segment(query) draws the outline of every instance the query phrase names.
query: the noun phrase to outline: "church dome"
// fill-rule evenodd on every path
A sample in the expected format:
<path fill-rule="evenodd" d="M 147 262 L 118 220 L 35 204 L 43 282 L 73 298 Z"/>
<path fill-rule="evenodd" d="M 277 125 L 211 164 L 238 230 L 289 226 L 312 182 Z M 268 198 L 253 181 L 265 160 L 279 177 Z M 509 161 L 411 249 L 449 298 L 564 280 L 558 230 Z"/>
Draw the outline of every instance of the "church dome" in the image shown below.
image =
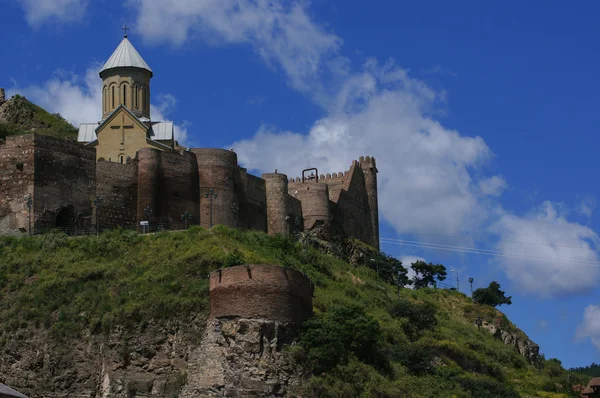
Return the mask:
<path fill-rule="evenodd" d="M 107 70 L 118 68 L 139 68 L 150 72 L 151 77 L 153 73 L 151 69 L 131 43 L 125 35 L 122 41 L 100 71 L 100 75 Z"/>

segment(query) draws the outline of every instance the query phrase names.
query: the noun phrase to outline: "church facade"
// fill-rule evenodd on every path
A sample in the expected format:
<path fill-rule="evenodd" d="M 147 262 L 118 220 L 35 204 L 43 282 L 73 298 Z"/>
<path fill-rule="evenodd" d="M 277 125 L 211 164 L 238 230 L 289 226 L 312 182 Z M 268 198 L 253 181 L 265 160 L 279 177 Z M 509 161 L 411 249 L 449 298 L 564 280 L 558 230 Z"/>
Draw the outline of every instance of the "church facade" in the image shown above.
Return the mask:
<path fill-rule="evenodd" d="M 287 235 L 323 226 L 334 235 L 357 238 L 379 249 L 379 228 L 377 186 L 377 169 L 375 159 L 368 156 L 353 161 L 347 171 L 322 175 L 317 168 L 298 171 L 299 177 L 291 178 L 277 171 L 255 176 L 239 165 L 235 151 L 216 148 L 193 148 L 181 149 L 175 140 L 173 123 L 151 120 L 150 103 L 150 80 L 154 73 L 125 36 L 100 73 L 102 88 L 102 120 L 80 125 L 77 142 L 35 134 L 11 137 L 0 143 L 0 234 L 20 234 L 59 228 L 71 233 L 92 229 L 123 228 L 138 229 L 142 223 L 169 229 L 183 229 L 191 225 L 201 225 L 208 228 L 218 224 L 234 227 Z"/>

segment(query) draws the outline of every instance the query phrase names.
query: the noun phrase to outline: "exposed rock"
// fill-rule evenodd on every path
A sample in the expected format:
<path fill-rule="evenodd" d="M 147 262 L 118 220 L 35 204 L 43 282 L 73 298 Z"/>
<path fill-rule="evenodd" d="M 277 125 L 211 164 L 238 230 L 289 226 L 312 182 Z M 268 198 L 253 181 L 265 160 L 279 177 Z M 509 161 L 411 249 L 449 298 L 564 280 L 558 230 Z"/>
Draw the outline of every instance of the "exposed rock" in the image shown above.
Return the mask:
<path fill-rule="evenodd" d="M 278 397 L 287 396 L 288 392 L 298 386 L 303 376 L 303 370 L 284 348 L 294 342 L 295 328 L 281 323 L 259 319 L 234 318 L 236 319 L 214 319 L 204 333 L 202 345 L 190 354 L 187 383 L 181 393 L 180 398 L 203 397 Z"/>
<path fill-rule="evenodd" d="M 502 329 L 491 323 L 483 322 L 481 327 L 494 337 L 502 341 L 504 344 L 513 346 L 519 354 L 527 359 L 532 364 L 537 364 L 539 360 L 539 346 L 530 340 L 520 337 L 516 334 Z"/>

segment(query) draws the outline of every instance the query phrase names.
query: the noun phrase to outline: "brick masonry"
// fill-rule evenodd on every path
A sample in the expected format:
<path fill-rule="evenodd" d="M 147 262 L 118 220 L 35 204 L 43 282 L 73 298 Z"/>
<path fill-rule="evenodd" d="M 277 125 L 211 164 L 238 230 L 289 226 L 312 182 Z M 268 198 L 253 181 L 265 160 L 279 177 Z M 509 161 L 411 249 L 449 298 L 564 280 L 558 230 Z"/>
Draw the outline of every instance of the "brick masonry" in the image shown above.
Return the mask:
<path fill-rule="evenodd" d="M 273 321 L 298 324 L 312 316 L 312 299 L 314 288 L 308 277 L 298 271 L 274 265 L 244 265 L 217 270 L 210 274 L 210 303 L 211 307 L 210 318 L 226 318 L 237 317 L 266 319 Z"/>
<path fill-rule="evenodd" d="M 139 228 L 140 221 L 149 220 L 153 226 L 159 224 L 168 229 L 185 229 L 182 214 L 189 213 L 189 224 L 209 227 L 211 223 L 211 200 L 208 194 L 212 188 L 212 224 L 264 231 L 270 234 L 292 234 L 322 223 L 330 224 L 337 233 L 345 237 L 353 236 L 375 247 L 379 248 L 377 193 L 377 170 L 374 158 L 367 157 L 353 162 L 348 171 L 322 175 L 316 180 L 304 181 L 279 173 L 268 173 L 258 177 L 250 174 L 238 165 L 236 152 L 222 149 L 198 148 L 180 152 L 167 152 L 149 148 L 140 149 L 134 158 L 121 163 L 103 161 L 95 162 L 95 149 L 86 149 L 76 142 L 35 134 L 10 137 L 0 144 L 0 234 L 21 234 L 29 228 L 27 197 L 32 196 L 31 224 L 33 229 L 49 229 L 57 227 L 74 230 L 95 228 L 97 219 L 101 228 Z M 97 196 L 103 199 L 97 210 L 92 203 Z M 145 208 L 153 210 L 149 218 L 146 214 Z"/>

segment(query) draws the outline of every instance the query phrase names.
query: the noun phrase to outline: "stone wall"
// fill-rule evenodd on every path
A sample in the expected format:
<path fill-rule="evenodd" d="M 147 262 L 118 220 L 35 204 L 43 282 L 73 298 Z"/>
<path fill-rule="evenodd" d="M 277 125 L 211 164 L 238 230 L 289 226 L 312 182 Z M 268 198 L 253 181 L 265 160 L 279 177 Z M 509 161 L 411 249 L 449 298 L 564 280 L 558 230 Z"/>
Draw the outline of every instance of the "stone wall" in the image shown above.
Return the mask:
<path fill-rule="evenodd" d="M 35 227 L 45 229 L 59 228 L 74 231 L 91 228 L 92 216 L 92 202 L 95 196 L 96 184 L 96 171 L 95 150 L 87 149 L 73 141 L 35 134 L 35 162 L 34 211 Z"/>
<path fill-rule="evenodd" d="M 263 179 L 247 173 L 245 169 L 241 168 L 239 173 L 241 184 L 243 188 L 240 198 L 240 208 L 238 216 L 238 226 L 242 228 L 267 232 L 266 191 L 266 185 Z"/>
<path fill-rule="evenodd" d="M 115 228 L 119 227 L 136 229 L 136 215 L 138 196 L 138 186 L 137 163 L 134 159 L 124 164 L 102 161 L 98 162 L 96 168 L 97 181 L 96 194 L 104 199 L 97 210 L 101 229 L 108 228 Z"/>
<path fill-rule="evenodd" d="M 138 221 L 149 219 L 151 225 L 161 224 L 164 228 L 173 229 L 184 229 L 185 225 L 182 220 L 182 216 L 187 210 L 189 217 L 189 225 L 199 224 L 200 220 L 199 201 L 199 182 L 198 167 L 195 155 L 189 152 L 177 153 L 164 152 L 154 149 L 147 148 L 139 150 L 137 155 L 138 169 L 138 192 L 137 215 Z M 152 211 L 149 217 L 146 212 L 147 207 Z"/>
<path fill-rule="evenodd" d="M 28 220 L 27 197 L 34 194 L 34 134 L 29 135 L 7 137 L 6 142 L 0 141 L 0 235 L 7 235 L 20 234 L 19 228 L 28 229 Z"/>
<path fill-rule="evenodd" d="M 32 199 L 31 216 L 31 230 L 38 230 L 61 228 L 72 231 L 90 228 L 92 216 L 92 202 L 95 192 L 95 150 L 85 149 L 73 141 L 34 134 L 20 136 L 7 137 L 6 142 L 0 145 L 0 234 L 14 234 L 29 228 L 27 198 L 30 194 Z"/>

